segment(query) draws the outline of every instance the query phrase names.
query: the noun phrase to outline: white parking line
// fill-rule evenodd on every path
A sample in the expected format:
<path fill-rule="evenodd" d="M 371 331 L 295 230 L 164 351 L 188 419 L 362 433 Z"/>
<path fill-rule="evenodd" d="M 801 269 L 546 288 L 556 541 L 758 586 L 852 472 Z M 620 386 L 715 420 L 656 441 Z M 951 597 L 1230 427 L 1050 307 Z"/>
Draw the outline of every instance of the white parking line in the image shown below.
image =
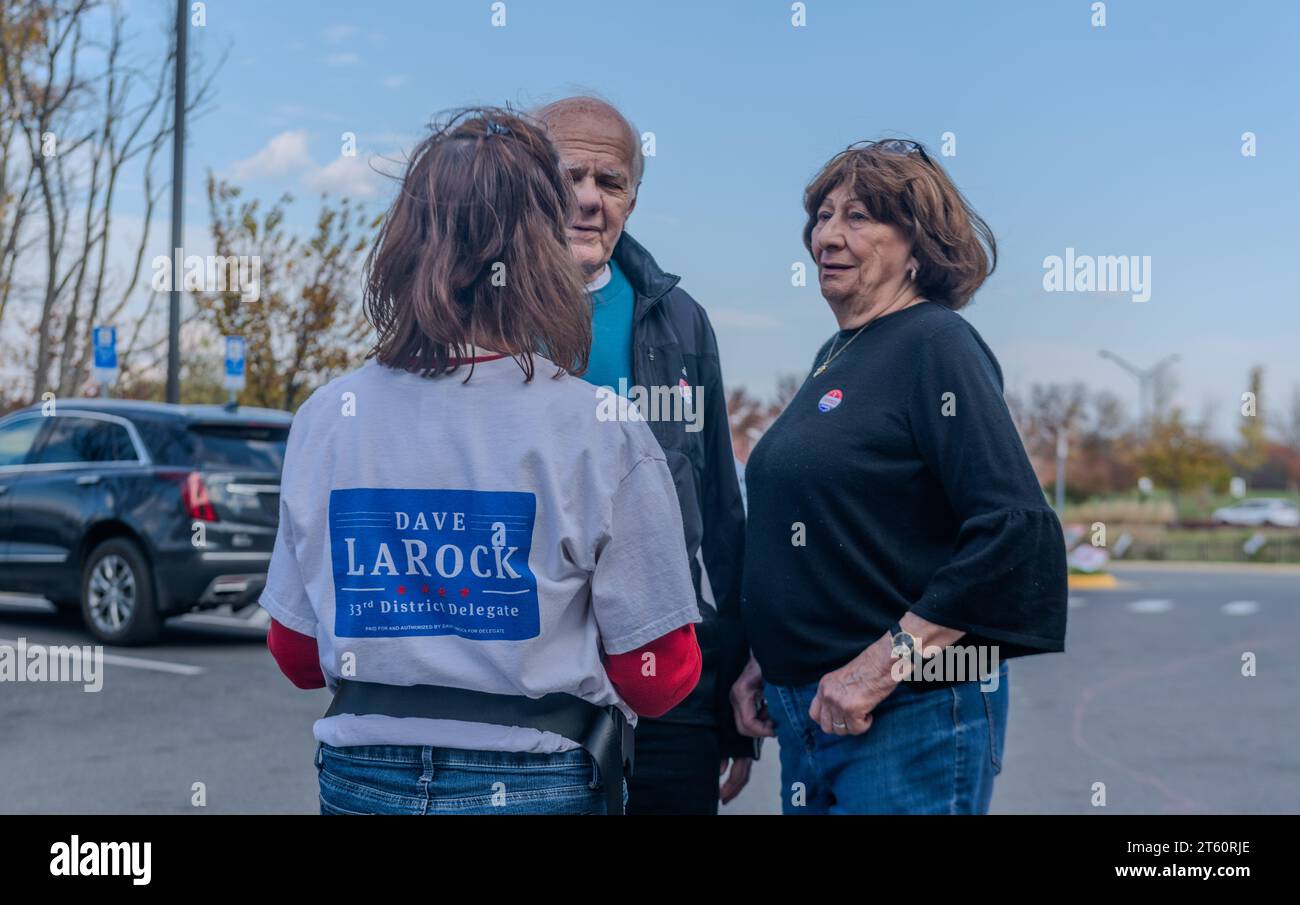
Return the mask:
<path fill-rule="evenodd" d="M 246 618 L 237 616 L 213 614 L 195 613 L 185 615 L 177 618 L 178 624 L 203 624 L 224 627 L 261 629 L 266 630 L 268 623 L 257 621 L 252 618 Z"/>
<path fill-rule="evenodd" d="M 1232 601 L 1223 605 L 1220 610 L 1225 614 L 1230 615 L 1250 615 L 1259 611 L 1260 607 L 1259 603 L 1255 601 L 1245 600 L 1239 601 Z"/>
<path fill-rule="evenodd" d="M 206 671 L 200 667 L 155 660 L 104 653 L 101 660 L 106 664 L 183 675 L 197 675 Z M 84 659 L 83 645 L 73 644 L 43 644 L 26 641 L 27 650 L 56 648 L 69 650 L 73 657 Z M 19 641 L 0 638 L 0 645 L 16 647 Z"/>
<path fill-rule="evenodd" d="M 269 628 L 271 616 L 263 607 L 254 605 L 251 612 L 236 614 L 227 606 L 219 607 L 212 611 L 186 614 L 177 619 L 182 623 L 198 623 L 225 627 L 248 628 L 265 630 Z"/>
<path fill-rule="evenodd" d="M 1143 599 L 1127 603 L 1127 609 L 1133 613 L 1144 614 L 1159 614 L 1167 612 L 1173 609 L 1173 601 L 1166 599 Z"/>

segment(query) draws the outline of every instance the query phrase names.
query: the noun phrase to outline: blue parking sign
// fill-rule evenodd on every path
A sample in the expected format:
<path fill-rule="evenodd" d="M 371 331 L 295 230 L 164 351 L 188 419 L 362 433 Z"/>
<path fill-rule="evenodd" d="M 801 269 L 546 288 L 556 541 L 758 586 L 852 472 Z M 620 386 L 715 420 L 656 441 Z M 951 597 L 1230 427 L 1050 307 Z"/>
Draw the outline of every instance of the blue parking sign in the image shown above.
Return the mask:
<path fill-rule="evenodd" d="M 116 348 L 116 328 L 111 326 L 96 326 L 92 332 L 93 358 L 94 375 L 97 382 L 104 383 L 109 383 L 116 379 L 118 371 Z"/>
<path fill-rule="evenodd" d="M 225 370 L 224 387 L 231 390 L 240 390 L 244 388 L 246 364 L 244 339 L 240 336 L 226 336 L 225 341 Z"/>

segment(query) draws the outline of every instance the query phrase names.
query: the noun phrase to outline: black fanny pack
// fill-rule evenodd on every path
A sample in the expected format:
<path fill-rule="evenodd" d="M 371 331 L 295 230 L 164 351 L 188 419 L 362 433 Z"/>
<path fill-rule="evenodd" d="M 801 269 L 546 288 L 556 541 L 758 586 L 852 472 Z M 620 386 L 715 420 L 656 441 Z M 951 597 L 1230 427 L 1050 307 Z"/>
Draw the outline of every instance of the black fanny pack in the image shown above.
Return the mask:
<path fill-rule="evenodd" d="M 537 698 L 497 694 L 443 686 L 421 685 L 403 686 L 339 679 L 339 686 L 325 717 L 347 714 L 374 714 L 402 718 L 420 718 L 465 721 L 548 731 L 578 743 L 595 761 L 606 797 L 607 814 L 623 814 L 623 776 L 631 774 L 633 758 L 633 732 L 621 710 L 615 705 L 603 707 L 564 693 L 550 693 Z"/>

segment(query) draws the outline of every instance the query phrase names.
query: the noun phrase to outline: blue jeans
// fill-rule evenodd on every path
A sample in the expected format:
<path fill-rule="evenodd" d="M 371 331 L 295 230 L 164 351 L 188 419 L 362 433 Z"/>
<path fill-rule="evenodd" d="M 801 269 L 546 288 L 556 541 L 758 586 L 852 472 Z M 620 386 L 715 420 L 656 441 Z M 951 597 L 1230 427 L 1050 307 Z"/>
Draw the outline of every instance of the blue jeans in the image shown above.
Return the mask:
<path fill-rule="evenodd" d="M 483 751 L 412 745 L 334 747 L 319 742 L 315 761 L 319 775 L 320 814 L 605 814 L 605 796 L 594 760 L 581 748 L 555 754 L 538 754 Z M 624 783 L 624 804 L 628 794 Z"/>
<path fill-rule="evenodd" d="M 807 715 L 819 685 L 788 687 L 765 684 L 765 698 L 777 731 L 782 775 L 782 809 L 784 814 L 983 814 L 988 812 L 995 776 L 1000 772 L 1008 710 L 1007 664 L 1000 665 L 998 691 L 984 693 L 979 682 L 965 682 L 946 688 L 921 691 L 904 682 L 874 709 L 872 726 L 861 736 L 828 735 Z"/>

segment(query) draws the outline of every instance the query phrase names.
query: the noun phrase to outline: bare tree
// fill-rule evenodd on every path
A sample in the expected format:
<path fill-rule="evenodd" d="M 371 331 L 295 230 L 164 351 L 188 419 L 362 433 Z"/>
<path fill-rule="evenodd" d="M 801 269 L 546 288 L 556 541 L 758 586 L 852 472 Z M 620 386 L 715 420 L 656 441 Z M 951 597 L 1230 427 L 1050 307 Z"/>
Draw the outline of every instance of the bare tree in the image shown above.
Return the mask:
<path fill-rule="evenodd" d="M 1009 394 L 1008 401 L 1029 456 L 1047 459 L 1054 457 L 1058 434 L 1061 429 L 1070 431 L 1080 427 L 1087 419 L 1088 393 L 1083 384 L 1076 382 L 1071 384 L 1032 385 L 1029 403 L 1023 403 L 1016 394 Z"/>
<path fill-rule="evenodd" d="M 746 462 L 753 447 L 771 425 L 781 414 L 799 390 L 801 383 L 799 376 L 788 374 L 779 376 L 776 382 L 774 398 L 767 403 L 753 396 L 742 386 L 735 386 L 728 392 L 727 407 L 734 453 L 741 462 Z"/>
<path fill-rule="evenodd" d="M 172 126 L 169 98 L 175 55 L 174 39 L 165 45 L 167 53 L 149 55 L 153 62 L 143 67 L 130 57 L 124 7 L 108 0 L 45 0 L 24 3 L 4 0 L 7 22 L 20 23 L 27 42 L 16 55 L 7 49 L 0 63 L 0 93 L 13 116 L 13 130 L 29 167 L 29 205 L 22 218 L 40 231 L 44 254 L 31 376 L 31 397 L 38 398 L 49 388 L 63 396 L 78 393 L 87 381 L 92 351 L 91 332 L 96 323 L 121 323 L 139 286 L 153 215 L 167 185 L 155 176 L 155 163 L 169 142 Z M 142 223 L 124 275 L 114 275 L 109 247 L 121 179 L 127 170 L 140 173 L 143 197 Z M 5 303 L 24 240 L 21 220 L 0 249 L 16 249 L 0 260 L 0 304 Z M 192 80 L 198 87 L 187 100 L 186 111 L 197 112 L 210 96 L 214 71 Z M 130 355 L 152 311 L 152 295 L 142 311 L 136 311 Z M 98 64 L 88 72 L 83 64 L 92 58 Z"/>
<path fill-rule="evenodd" d="M 10 79 L 8 73 L 21 67 L 24 61 L 30 58 L 41 34 L 41 21 L 32 6 L 12 0 L 0 0 L 0 97 L 6 101 L 0 107 L 0 325 L 4 324 L 4 315 L 13 289 L 16 264 L 20 257 L 29 250 L 34 239 L 23 240 L 25 222 L 35 207 L 35 171 L 26 161 L 18 146 L 19 113 L 3 89 Z"/>
<path fill-rule="evenodd" d="M 1282 442 L 1300 453 L 1300 383 L 1292 387 L 1289 416 L 1281 435 Z"/>

